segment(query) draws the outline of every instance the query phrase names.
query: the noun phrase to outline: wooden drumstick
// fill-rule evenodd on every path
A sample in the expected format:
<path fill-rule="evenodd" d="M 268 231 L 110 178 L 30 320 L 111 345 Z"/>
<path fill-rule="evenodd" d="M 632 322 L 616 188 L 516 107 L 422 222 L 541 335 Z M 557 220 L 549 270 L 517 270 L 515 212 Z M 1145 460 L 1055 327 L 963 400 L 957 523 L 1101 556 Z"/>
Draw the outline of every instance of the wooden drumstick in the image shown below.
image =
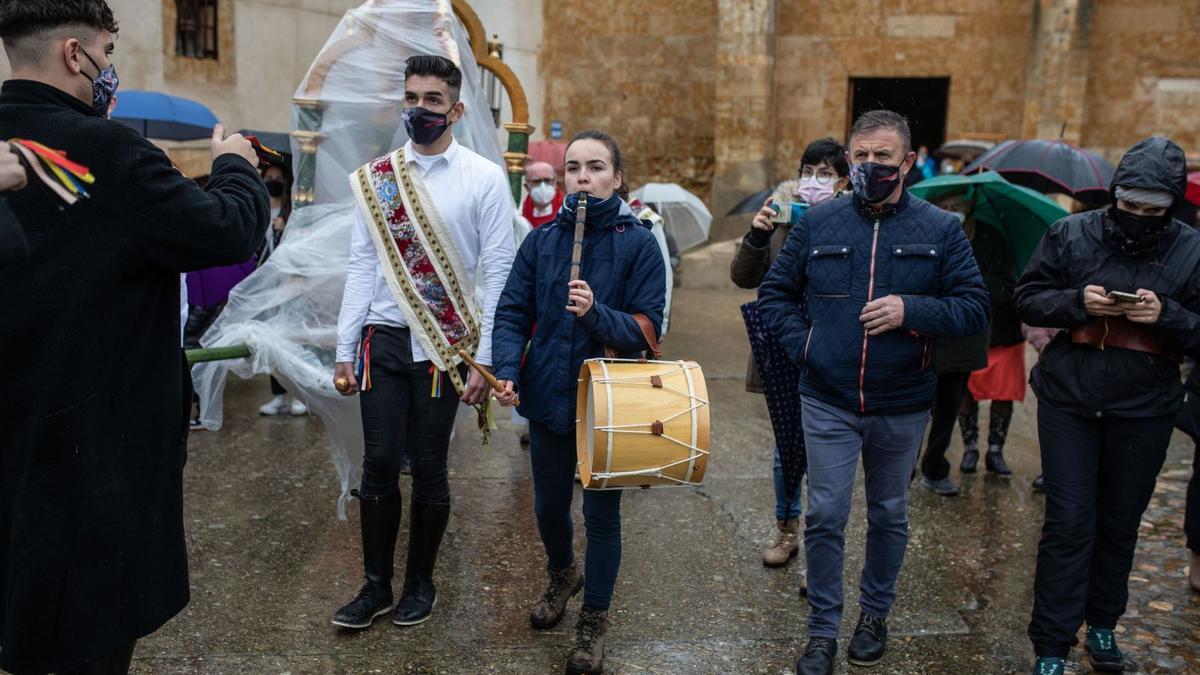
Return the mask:
<path fill-rule="evenodd" d="M 496 392 L 504 393 L 505 389 L 500 383 L 495 376 L 475 361 L 467 351 L 463 349 L 458 349 L 458 353 L 468 365 L 481 375 Z M 513 403 L 514 407 L 519 405 L 519 398 L 515 398 Z"/>

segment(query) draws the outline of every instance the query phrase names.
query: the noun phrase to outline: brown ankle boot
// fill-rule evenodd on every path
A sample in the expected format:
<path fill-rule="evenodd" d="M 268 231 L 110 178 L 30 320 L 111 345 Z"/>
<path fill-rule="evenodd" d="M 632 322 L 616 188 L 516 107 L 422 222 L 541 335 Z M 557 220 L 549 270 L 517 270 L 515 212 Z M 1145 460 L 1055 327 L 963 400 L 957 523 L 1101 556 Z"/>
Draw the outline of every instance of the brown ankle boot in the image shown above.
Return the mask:
<path fill-rule="evenodd" d="M 1189 583 L 1194 591 L 1200 592 L 1200 553 L 1191 550 L 1190 556 Z"/>
<path fill-rule="evenodd" d="M 784 566 L 796 555 L 799 549 L 799 518 L 786 521 L 776 521 L 779 532 L 777 540 L 773 546 L 763 553 L 763 564 L 768 567 L 775 568 Z"/>
<path fill-rule="evenodd" d="M 577 626 L 577 633 L 574 648 L 567 661 L 565 671 L 566 675 L 594 674 L 603 672 L 608 615 L 608 611 L 600 611 L 584 606 L 581 610 Z"/>
<path fill-rule="evenodd" d="M 548 586 L 542 597 L 534 606 L 530 615 L 530 622 L 533 628 L 542 630 L 552 628 L 560 622 L 563 616 L 568 600 L 580 591 L 583 585 L 583 577 L 575 563 L 563 570 L 553 570 L 548 565 L 547 570 L 549 578 Z"/>

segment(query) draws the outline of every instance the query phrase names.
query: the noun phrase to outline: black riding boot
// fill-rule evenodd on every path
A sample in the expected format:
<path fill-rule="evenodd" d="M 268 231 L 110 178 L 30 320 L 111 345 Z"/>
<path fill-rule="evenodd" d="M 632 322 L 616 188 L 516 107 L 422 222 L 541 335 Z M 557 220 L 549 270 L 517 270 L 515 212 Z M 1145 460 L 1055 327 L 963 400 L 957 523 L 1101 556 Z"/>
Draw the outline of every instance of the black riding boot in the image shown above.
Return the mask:
<path fill-rule="evenodd" d="M 988 451 L 986 457 L 986 463 L 988 471 L 1004 476 L 1011 475 L 1012 472 L 1003 458 L 1003 450 L 1013 415 L 1012 407 L 997 409 L 998 402 L 993 402 L 989 420 Z"/>
<path fill-rule="evenodd" d="M 396 625 L 407 626 L 421 624 L 429 618 L 436 603 L 436 591 L 432 577 L 440 544 L 448 521 L 450 509 L 449 504 L 437 505 L 413 501 L 411 506 L 409 547 L 404 588 L 400 600 L 397 604 L 393 621 Z"/>
<path fill-rule="evenodd" d="M 366 582 L 354 600 L 337 611 L 332 620 L 333 625 L 358 629 L 369 627 L 374 619 L 392 610 L 394 598 L 391 584 L 395 546 L 402 512 L 402 500 L 399 492 L 381 497 L 365 497 L 352 490 L 352 495 L 359 499 L 363 558 Z"/>

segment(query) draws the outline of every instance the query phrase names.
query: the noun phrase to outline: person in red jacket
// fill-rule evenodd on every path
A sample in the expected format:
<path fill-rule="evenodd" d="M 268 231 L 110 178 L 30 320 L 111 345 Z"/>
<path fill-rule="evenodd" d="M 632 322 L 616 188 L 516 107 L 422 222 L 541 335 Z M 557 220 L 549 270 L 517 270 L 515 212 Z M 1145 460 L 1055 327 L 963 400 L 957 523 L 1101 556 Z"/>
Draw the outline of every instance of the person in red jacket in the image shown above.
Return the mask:
<path fill-rule="evenodd" d="M 547 162 L 529 162 L 525 169 L 524 186 L 528 194 L 522 205 L 522 214 L 530 223 L 534 230 L 540 226 L 554 221 L 564 199 L 564 192 L 557 186 L 555 168 Z"/>

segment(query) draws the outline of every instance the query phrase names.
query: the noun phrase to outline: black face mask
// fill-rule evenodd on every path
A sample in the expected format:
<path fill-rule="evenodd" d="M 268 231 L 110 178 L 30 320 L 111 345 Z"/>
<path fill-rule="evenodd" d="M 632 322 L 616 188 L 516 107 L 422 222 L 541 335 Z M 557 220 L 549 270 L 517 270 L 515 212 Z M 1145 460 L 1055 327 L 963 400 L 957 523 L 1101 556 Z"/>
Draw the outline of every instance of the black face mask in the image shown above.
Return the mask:
<path fill-rule="evenodd" d="M 853 191 L 862 201 L 872 205 L 883 202 L 893 194 L 903 178 L 901 174 L 902 165 L 891 166 L 875 162 L 858 163 L 850 166 L 850 178 Z"/>
<path fill-rule="evenodd" d="M 419 107 L 414 107 L 404 111 L 402 115 L 408 137 L 417 145 L 430 145 L 437 141 L 450 126 L 448 114 L 438 113 Z"/>
<path fill-rule="evenodd" d="M 1157 246 L 1171 219 L 1170 214 L 1151 216 L 1136 214 L 1113 206 L 1112 215 L 1116 230 L 1113 237 L 1118 248 L 1123 252 L 1130 255 L 1142 255 L 1154 250 Z"/>
<path fill-rule="evenodd" d="M 287 188 L 286 183 L 277 179 L 271 179 L 266 181 L 265 181 L 268 192 L 271 197 L 279 197 L 283 196 Z"/>

